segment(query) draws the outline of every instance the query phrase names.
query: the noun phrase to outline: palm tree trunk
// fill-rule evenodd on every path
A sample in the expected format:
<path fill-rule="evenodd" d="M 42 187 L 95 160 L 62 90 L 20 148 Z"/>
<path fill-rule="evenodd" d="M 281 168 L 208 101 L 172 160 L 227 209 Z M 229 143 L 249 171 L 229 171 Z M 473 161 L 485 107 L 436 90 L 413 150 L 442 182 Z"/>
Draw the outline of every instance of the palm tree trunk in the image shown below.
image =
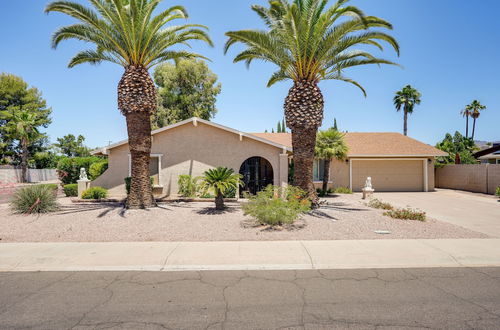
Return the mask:
<path fill-rule="evenodd" d="M 216 190 L 216 199 L 215 197 L 216 210 L 224 210 L 224 203 L 223 194 L 218 190 Z"/>
<path fill-rule="evenodd" d="M 304 127 L 306 128 L 292 127 L 292 141 L 294 165 L 294 185 L 307 192 L 309 198 L 315 205 L 317 202 L 317 197 L 313 181 L 313 174 L 314 152 L 316 141 L 317 127 Z"/>
<path fill-rule="evenodd" d="M 407 127 L 408 113 L 405 108 L 404 113 L 404 136 L 407 136 Z"/>
<path fill-rule="evenodd" d="M 476 118 L 473 118 L 473 125 L 472 132 L 472 136 L 471 137 L 473 141 L 474 139 L 475 134 Z"/>
<path fill-rule="evenodd" d="M 154 207 L 156 204 L 153 196 L 150 178 L 149 165 L 150 161 L 151 139 L 151 129 L 150 114 L 147 112 L 131 112 L 126 115 L 129 142 L 129 146 L 131 157 L 131 179 L 130 192 L 127 199 L 127 207 L 133 209 Z"/>
<path fill-rule="evenodd" d="M 28 143 L 26 139 L 22 137 L 21 142 L 21 146 L 22 150 L 21 155 L 21 173 L 22 171 L 21 178 L 21 182 L 24 183 L 28 182 L 27 175 L 27 170 L 28 150 Z"/>
<path fill-rule="evenodd" d="M 323 181 L 323 185 L 322 187 L 323 193 L 326 197 L 328 189 L 329 173 L 330 163 L 330 159 L 325 159 L 324 162 L 324 166 Z"/>
<path fill-rule="evenodd" d="M 469 118 L 467 114 L 466 116 L 466 138 L 468 138 L 469 128 L 469 121 L 468 117 Z"/>

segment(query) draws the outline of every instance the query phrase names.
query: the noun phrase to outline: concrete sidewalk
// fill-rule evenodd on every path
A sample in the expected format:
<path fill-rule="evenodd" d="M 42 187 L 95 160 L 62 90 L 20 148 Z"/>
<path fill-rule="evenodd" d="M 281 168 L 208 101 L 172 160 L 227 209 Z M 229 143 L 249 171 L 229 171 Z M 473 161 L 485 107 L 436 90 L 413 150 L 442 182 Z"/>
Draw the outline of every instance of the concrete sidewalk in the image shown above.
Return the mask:
<path fill-rule="evenodd" d="M 199 242 L 179 242 L 83 243 L 8 243 L 0 244 L 0 271 L 141 271 L 222 270 L 275 270 L 298 269 L 347 269 L 370 268 L 465 267 L 500 266 L 500 239 L 454 239 L 432 240 L 402 240 L 389 239 L 383 240 L 297 241 Z"/>

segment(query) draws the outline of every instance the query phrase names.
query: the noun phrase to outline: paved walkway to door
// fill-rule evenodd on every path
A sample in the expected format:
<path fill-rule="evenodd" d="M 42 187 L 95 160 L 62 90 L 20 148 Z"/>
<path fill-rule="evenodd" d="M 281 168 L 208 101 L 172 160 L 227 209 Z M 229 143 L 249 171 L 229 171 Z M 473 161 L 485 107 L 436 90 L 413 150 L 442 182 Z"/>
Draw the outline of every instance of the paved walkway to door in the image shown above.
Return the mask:
<path fill-rule="evenodd" d="M 495 237 L 500 237 L 500 202 L 498 198 L 490 195 L 443 189 L 439 189 L 434 192 L 419 192 L 375 193 L 375 197 L 383 201 L 388 202 L 396 206 L 402 207 L 409 206 L 413 208 L 418 208 L 426 212 L 430 217 L 457 225 Z"/>

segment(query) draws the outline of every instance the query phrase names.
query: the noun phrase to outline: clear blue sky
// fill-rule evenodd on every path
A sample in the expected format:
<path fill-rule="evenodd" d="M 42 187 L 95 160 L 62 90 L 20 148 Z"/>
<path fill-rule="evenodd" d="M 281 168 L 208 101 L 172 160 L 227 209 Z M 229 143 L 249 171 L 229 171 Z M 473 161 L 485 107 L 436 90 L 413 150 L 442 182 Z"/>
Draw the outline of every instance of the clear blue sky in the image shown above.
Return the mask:
<path fill-rule="evenodd" d="M 465 122 L 458 112 L 475 98 L 489 107 L 478 121 L 476 138 L 483 140 L 500 140 L 500 24 L 498 17 L 500 6 L 499 0 L 353 0 L 352 4 L 357 5 L 369 15 L 377 15 L 390 21 L 394 26 L 393 34 L 401 44 L 401 55 L 399 60 L 389 48 L 383 54 L 386 58 L 398 61 L 405 68 L 389 67 L 366 67 L 350 71 L 348 75 L 361 82 L 369 94 L 366 99 L 353 85 L 337 82 L 324 82 L 320 84 L 325 96 L 325 126 L 331 126 L 336 116 L 340 129 L 351 131 L 402 131 L 402 114 L 395 111 L 392 102 L 393 93 L 408 83 L 422 91 L 423 101 L 410 118 L 408 135 L 434 145 L 447 132 L 464 131 Z M 56 51 L 50 48 L 50 35 L 60 26 L 72 23 L 72 19 L 56 13 L 45 15 L 42 10 L 48 1 L 19 1 L 1 0 L 0 5 L 0 71 L 20 75 L 31 85 L 38 87 L 53 110 L 53 122 L 47 131 L 52 141 L 68 133 L 85 135 L 89 147 L 100 146 L 126 138 L 125 120 L 116 107 L 116 87 L 123 70 L 114 64 L 102 64 L 98 66 L 82 65 L 72 69 L 66 67 L 71 56 L 87 45 L 76 41 L 64 42 Z M 283 116 L 283 102 L 291 83 L 285 82 L 266 89 L 267 79 L 274 68 L 269 64 L 255 63 L 248 71 L 244 64 L 232 64 L 232 57 L 237 52 L 235 47 L 227 57 L 221 49 L 225 41 L 224 31 L 261 27 L 260 19 L 249 9 L 252 3 L 266 4 L 266 0 L 164 0 L 162 7 L 178 4 L 184 5 L 190 14 L 189 22 L 206 24 L 216 45 L 213 49 L 196 42 L 193 48 L 211 58 L 210 68 L 218 75 L 223 87 L 217 106 L 219 110 L 214 121 L 243 131 L 254 132 L 272 128 Z"/>

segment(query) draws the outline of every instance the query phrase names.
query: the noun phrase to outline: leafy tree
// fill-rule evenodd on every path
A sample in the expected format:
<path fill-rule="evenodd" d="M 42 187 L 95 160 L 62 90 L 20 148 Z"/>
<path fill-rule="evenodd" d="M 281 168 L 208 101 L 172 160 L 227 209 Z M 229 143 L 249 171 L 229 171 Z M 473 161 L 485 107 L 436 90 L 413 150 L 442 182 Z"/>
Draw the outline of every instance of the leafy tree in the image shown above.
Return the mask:
<path fill-rule="evenodd" d="M 204 26 L 189 24 L 164 27 L 169 23 L 177 19 L 187 18 L 187 14 L 182 5 L 156 11 L 162 0 L 89 0 L 91 8 L 74 1 L 54 1 L 46 7 L 45 12 L 59 12 L 77 19 L 79 23 L 59 28 L 52 37 L 52 44 L 55 49 L 62 40 L 73 39 L 82 40 L 96 47 L 76 53 L 69 63 L 70 68 L 83 63 L 97 64 L 105 61 L 117 64 L 124 68 L 124 73 L 118 85 L 118 108 L 126 118 L 131 158 L 131 189 L 127 201 L 127 208 L 143 208 L 155 206 L 149 175 L 149 168 L 151 145 L 151 114 L 157 109 L 157 95 L 155 85 L 147 70 L 164 61 L 199 57 L 203 56 L 190 52 L 179 50 L 176 46 L 189 45 L 190 40 L 201 40 L 213 45 Z"/>
<path fill-rule="evenodd" d="M 295 163 L 294 184 L 307 192 L 311 201 L 318 202 L 312 179 L 314 155 L 317 129 L 322 125 L 324 105 L 323 96 L 318 86 L 319 81 L 330 79 L 344 81 L 355 85 L 365 92 L 359 83 L 345 76 L 344 69 L 370 64 L 395 64 L 387 60 L 377 58 L 367 51 L 352 49 L 358 45 L 364 49 L 369 45 L 382 48 L 381 42 L 388 42 L 398 53 L 399 47 L 395 39 L 386 33 L 370 28 L 393 29 L 391 24 L 377 17 L 367 16 L 358 8 L 346 5 L 349 0 L 339 0 L 329 7 L 329 0 L 269 0 L 269 7 L 255 5 L 251 7 L 266 24 L 267 30 L 244 30 L 227 32 L 228 40 L 225 46 L 225 51 L 238 42 L 243 44 L 247 47 L 235 57 L 234 62 L 244 61 L 248 65 L 255 59 L 275 64 L 279 68 L 268 81 L 268 87 L 279 81 L 288 80 L 294 81 L 285 101 L 285 112 L 286 126 L 291 129 Z"/>
<path fill-rule="evenodd" d="M 54 146 L 60 149 L 61 153 L 69 157 L 85 157 L 90 156 L 90 150 L 83 143 L 85 140 L 85 136 L 80 135 L 76 138 L 73 134 L 69 134 L 57 139 L 57 143 L 54 143 Z"/>
<path fill-rule="evenodd" d="M 474 141 L 470 138 L 465 137 L 457 131 L 453 136 L 451 134 L 447 133 L 444 139 L 436 145 L 436 148 L 448 153 L 448 156 L 442 157 L 438 157 L 436 160 L 436 165 L 441 166 L 450 164 L 454 164 L 458 156 L 462 164 L 476 164 L 477 160 L 474 158 L 473 153 L 478 150 L 474 143 Z"/>
<path fill-rule="evenodd" d="M 334 124 L 333 129 L 338 131 L 338 128 L 336 118 L 334 118 Z"/>
<path fill-rule="evenodd" d="M 485 110 L 487 106 L 482 105 L 478 100 L 474 100 L 465 108 L 469 110 L 470 115 L 473 119 L 473 124 L 472 135 L 471 137 L 473 141 L 474 139 L 475 133 L 476 121 L 480 116 L 481 111 Z"/>
<path fill-rule="evenodd" d="M 224 210 L 224 201 L 223 197 L 225 192 L 232 189 L 237 189 L 241 183 L 241 174 L 235 174 L 233 170 L 225 167 L 218 167 L 205 171 L 204 173 L 202 185 L 204 189 L 213 189 L 215 196 L 215 200 L 216 210 Z"/>
<path fill-rule="evenodd" d="M 277 126 L 277 133 L 282 133 L 281 122 L 282 121 L 278 121 Z"/>
<path fill-rule="evenodd" d="M 210 70 L 205 62 L 200 60 L 180 60 L 176 64 L 166 63 L 157 66 L 154 73 L 154 80 L 158 88 L 158 110 L 152 114 L 152 125 L 154 129 L 169 125 L 192 117 L 196 117 L 208 120 L 214 117 L 217 111 L 216 106 L 216 100 L 217 96 L 221 91 L 221 84 L 217 82 L 218 77 Z"/>
<path fill-rule="evenodd" d="M 407 136 L 407 128 L 408 114 L 412 114 L 415 106 L 421 103 L 421 93 L 410 85 L 406 85 L 402 90 L 398 91 L 394 97 L 393 101 L 397 111 L 400 111 L 403 107 L 404 117 L 404 135 Z"/>
<path fill-rule="evenodd" d="M 318 132 L 317 137 L 315 152 L 316 157 L 324 161 L 324 169 L 322 189 L 323 192 L 326 193 L 329 179 L 330 165 L 332 159 L 344 160 L 347 156 L 348 150 L 347 144 L 345 143 L 344 138 L 345 134 L 341 133 L 334 128 L 331 128 L 326 130 Z"/>
<path fill-rule="evenodd" d="M 8 74 L 0 74 L 0 147 L 2 162 L 7 162 L 6 157 L 10 156 L 12 161 L 15 157 L 19 156 L 22 170 L 22 181 L 27 182 L 27 171 L 30 146 L 43 139 L 46 136 L 38 130 L 42 127 L 47 127 L 51 122 L 50 115 L 51 109 L 46 107 L 46 102 L 42 97 L 40 92 L 34 87 L 29 88 L 27 83 L 22 80 L 22 78 Z"/>

